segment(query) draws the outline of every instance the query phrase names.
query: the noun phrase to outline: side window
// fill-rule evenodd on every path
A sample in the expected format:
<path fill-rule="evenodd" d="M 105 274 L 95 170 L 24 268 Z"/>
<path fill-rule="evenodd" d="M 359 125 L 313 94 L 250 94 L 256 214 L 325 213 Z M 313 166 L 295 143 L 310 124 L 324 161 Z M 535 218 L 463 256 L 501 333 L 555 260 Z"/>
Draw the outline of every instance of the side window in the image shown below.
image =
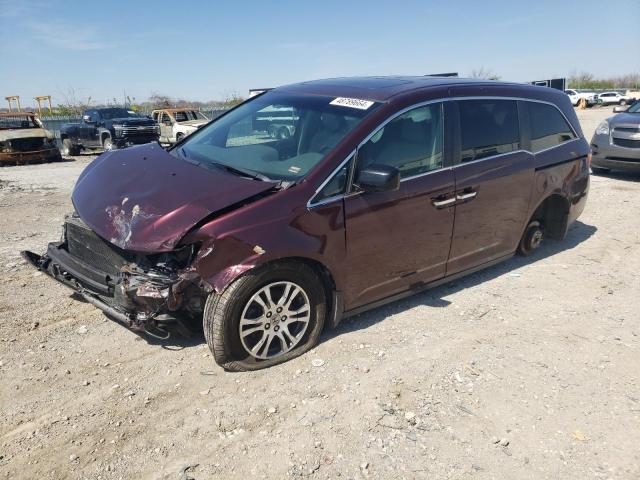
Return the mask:
<path fill-rule="evenodd" d="M 576 137 L 563 115 L 553 106 L 547 104 L 532 102 L 526 102 L 529 114 L 531 129 L 531 146 L 534 153 L 559 145 L 564 142 L 572 140 Z"/>
<path fill-rule="evenodd" d="M 511 100 L 467 100 L 459 102 L 460 114 L 461 144 L 461 162 L 467 162 L 513 151 L 520 149 L 520 142 L 517 103 Z"/>
<path fill-rule="evenodd" d="M 350 168 L 352 161 L 351 159 L 335 173 L 331 179 L 316 195 L 312 200 L 311 204 L 317 203 L 324 200 L 344 194 L 346 190 Z"/>
<path fill-rule="evenodd" d="M 163 113 L 162 116 L 162 123 L 168 126 L 171 126 L 172 124 L 172 123 L 171 119 L 167 113 Z"/>
<path fill-rule="evenodd" d="M 358 151 L 358 168 L 362 169 L 369 165 L 378 164 L 388 165 L 398 168 L 403 178 L 441 168 L 443 164 L 443 105 L 439 103 L 416 108 L 400 115 L 392 120 L 374 134 Z"/>

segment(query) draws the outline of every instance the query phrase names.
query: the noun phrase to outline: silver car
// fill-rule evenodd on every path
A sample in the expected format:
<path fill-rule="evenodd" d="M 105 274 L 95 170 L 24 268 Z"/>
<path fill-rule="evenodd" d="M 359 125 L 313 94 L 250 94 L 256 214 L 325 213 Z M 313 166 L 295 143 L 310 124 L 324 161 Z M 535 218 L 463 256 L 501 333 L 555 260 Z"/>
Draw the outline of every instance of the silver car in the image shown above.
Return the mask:
<path fill-rule="evenodd" d="M 640 172 L 640 100 L 625 110 L 619 106 L 613 110 L 620 112 L 603 121 L 596 129 L 591 141 L 592 153 L 592 169 L 594 173 L 603 173 L 612 169 L 616 169 Z"/>

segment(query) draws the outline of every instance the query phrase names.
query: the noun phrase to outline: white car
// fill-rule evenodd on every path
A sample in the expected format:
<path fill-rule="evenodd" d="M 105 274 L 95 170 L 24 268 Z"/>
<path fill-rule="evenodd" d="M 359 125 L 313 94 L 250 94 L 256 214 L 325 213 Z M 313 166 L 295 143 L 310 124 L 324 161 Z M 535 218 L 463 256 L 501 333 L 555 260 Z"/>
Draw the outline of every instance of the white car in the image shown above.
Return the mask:
<path fill-rule="evenodd" d="M 588 105 L 594 104 L 596 100 L 596 94 L 592 92 L 579 92 L 573 89 L 566 89 L 565 92 L 568 95 L 573 106 L 578 106 L 581 99 L 585 99 Z"/>
<path fill-rule="evenodd" d="M 612 92 L 605 92 L 598 95 L 598 99 L 600 100 L 602 105 L 613 105 L 611 104 L 625 105 L 631 103 L 636 100 L 632 97 L 627 95 L 623 95 L 618 92 L 610 91 Z"/>
<path fill-rule="evenodd" d="M 160 125 L 160 142 L 172 144 L 178 142 L 204 125 L 209 122 L 209 119 L 199 111 L 191 108 L 166 108 L 168 109 L 154 110 L 151 117 Z"/>

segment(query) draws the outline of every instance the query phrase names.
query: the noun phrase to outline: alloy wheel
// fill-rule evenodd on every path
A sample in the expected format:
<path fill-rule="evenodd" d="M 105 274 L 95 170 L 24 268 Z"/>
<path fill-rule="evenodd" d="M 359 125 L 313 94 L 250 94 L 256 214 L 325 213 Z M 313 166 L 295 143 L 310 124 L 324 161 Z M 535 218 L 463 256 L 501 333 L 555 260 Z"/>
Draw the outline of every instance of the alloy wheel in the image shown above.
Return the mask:
<path fill-rule="evenodd" d="M 311 307 L 307 293 L 297 284 L 285 281 L 271 283 L 263 287 L 254 294 L 245 305 L 239 323 L 240 340 L 246 352 L 254 358 L 263 360 L 275 358 L 288 352 L 298 345 L 304 336 L 310 321 Z"/>

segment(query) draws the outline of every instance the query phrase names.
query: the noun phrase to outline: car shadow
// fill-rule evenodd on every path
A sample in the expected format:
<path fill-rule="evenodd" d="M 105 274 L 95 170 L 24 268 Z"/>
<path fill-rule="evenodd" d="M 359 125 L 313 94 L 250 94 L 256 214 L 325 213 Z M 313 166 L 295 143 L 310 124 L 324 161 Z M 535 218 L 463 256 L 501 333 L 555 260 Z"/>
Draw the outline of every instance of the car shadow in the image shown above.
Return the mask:
<path fill-rule="evenodd" d="M 592 236 L 598 229 L 594 226 L 577 221 L 570 228 L 565 239 L 561 241 L 545 241 L 538 250 L 528 257 L 522 257 L 516 256 L 504 262 L 442 285 L 354 316 L 346 319 L 335 329 L 326 329 L 320 339 L 320 343 L 341 335 L 347 333 L 367 328 L 391 316 L 422 305 L 438 308 L 445 308 L 452 303 L 442 297 L 476 286 L 483 282 L 496 278 L 519 269 L 526 265 L 571 249 L 577 246 Z M 189 325 L 193 332 L 190 336 L 186 336 L 176 331 L 171 333 L 168 338 L 157 338 L 143 331 L 132 330 L 107 314 L 103 312 L 105 316 L 124 328 L 135 334 L 150 345 L 157 345 L 168 350 L 180 350 L 201 345 L 205 342 L 201 323 Z M 79 301 L 85 301 L 80 295 L 72 294 L 73 298 Z"/>
<path fill-rule="evenodd" d="M 550 240 L 543 243 L 538 250 L 528 257 L 515 256 L 506 261 L 456 280 L 371 310 L 346 319 L 335 329 L 326 331 L 322 337 L 320 342 L 348 333 L 367 328 L 391 316 L 422 305 L 437 308 L 443 308 L 448 306 L 452 303 L 444 298 L 442 298 L 466 289 L 472 288 L 486 281 L 491 280 L 517 270 L 527 265 L 574 248 L 592 236 L 598 229 L 594 226 L 576 220 L 570 228 L 565 239 L 561 241 Z"/>

